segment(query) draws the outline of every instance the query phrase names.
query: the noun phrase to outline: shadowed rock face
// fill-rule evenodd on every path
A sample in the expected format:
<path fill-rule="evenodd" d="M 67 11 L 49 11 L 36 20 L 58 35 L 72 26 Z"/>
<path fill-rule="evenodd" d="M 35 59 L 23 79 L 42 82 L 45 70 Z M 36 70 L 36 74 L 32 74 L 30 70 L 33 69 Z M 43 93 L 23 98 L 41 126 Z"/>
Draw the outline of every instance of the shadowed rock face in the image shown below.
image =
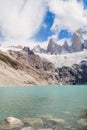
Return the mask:
<path fill-rule="evenodd" d="M 23 50 L 24 51 L 29 55 L 32 54 L 34 54 L 33 51 L 31 51 L 29 47 L 24 47 Z"/>
<path fill-rule="evenodd" d="M 67 67 L 65 66 L 61 68 L 57 68 L 56 71 L 58 75 L 55 77 L 62 82 L 60 83 L 67 84 L 87 84 L 87 61 L 83 61 L 78 65 L 76 64 L 71 67 Z"/>

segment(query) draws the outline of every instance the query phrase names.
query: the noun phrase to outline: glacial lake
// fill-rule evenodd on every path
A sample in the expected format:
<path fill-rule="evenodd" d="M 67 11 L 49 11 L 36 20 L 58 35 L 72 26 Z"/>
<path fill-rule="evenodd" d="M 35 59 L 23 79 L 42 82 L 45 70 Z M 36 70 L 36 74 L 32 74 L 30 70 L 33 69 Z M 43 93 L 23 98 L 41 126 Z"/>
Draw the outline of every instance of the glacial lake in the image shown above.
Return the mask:
<path fill-rule="evenodd" d="M 23 118 L 36 117 L 47 116 L 51 116 L 58 119 L 62 119 L 64 120 L 66 125 L 65 129 L 61 127 L 60 129 L 53 129 L 56 130 L 87 130 L 87 127 L 81 126 L 83 125 L 78 124 L 78 120 L 82 118 L 86 115 L 87 115 L 87 87 L 86 85 L 82 86 L 76 85 L 78 86 L 49 86 L 41 87 L 43 86 L 37 87 L 1 87 L 0 90 L 0 121 L 4 120 L 6 117 L 10 117 L 9 116 L 18 118 L 22 120 Z M 21 129 L 16 129 L 19 130 Z"/>

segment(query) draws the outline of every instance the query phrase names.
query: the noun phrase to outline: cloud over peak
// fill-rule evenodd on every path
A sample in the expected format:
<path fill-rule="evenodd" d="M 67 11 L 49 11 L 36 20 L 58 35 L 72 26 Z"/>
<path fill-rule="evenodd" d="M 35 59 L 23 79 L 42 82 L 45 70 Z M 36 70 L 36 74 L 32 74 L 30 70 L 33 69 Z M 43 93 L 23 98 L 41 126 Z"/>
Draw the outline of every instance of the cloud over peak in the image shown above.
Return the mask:
<path fill-rule="evenodd" d="M 21 39 L 21 40 L 28 39 L 34 35 L 36 33 L 40 26 L 42 22 L 45 15 L 46 9 L 46 8 L 45 4 L 43 0 L 39 0 L 35 1 L 36 0 L 0 0 L 0 25 L 2 30 L 1 30 L 3 34 L 4 34 L 6 38 Z"/>
<path fill-rule="evenodd" d="M 75 31 L 83 26 L 87 26 L 87 11 L 86 6 L 84 9 L 84 6 L 82 2 L 84 0 L 35 0 L 0 0 L 0 36 L 3 36 L 5 39 L 5 41 L 19 41 L 21 42 L 30 40 L 39 30 L 41 26 L 48 29 L 47 26 L 49 26 L 52 21 L 54 22 L 52 24 L 48 31 L 53 33 L 58 35 L 61 29 L 65 29 L 73 33 Z M 43 24 L 44 19 L 46 15 L 46 11 L 47 12 L 49 11 L 53 13 L 55 17 L 51 17 L 51 18 L 46 25 L 46 23 Z M 55 33 L 51 32 L 54 31 Z M 46 35 L 49 34 L 48 32 Z M 40 32 L 42 33 L 44 32 Z M 43 35 L 45 34 L 41 34 Z"/>

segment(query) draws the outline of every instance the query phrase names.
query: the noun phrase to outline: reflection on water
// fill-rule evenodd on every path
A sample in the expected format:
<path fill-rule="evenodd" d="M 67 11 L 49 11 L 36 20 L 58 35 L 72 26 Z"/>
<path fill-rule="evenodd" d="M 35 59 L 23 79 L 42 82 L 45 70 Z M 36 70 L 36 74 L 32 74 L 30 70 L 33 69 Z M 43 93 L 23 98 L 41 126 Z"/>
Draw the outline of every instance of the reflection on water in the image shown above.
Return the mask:
<path fill-rule="evenodd" d="M 4 120 L 5 118 L 10 116 L 22 119 L 24 118 L 33 117 L 39 117 L 45 115 L 50 115 L 58 119 L 62 119 L 65 120 L 65 127 L 58 129 L 59 130 L 72 130 L 70 129 L 77 130 L 83 130 L 83 128 L 87 130 L 87 126 L 83 127 L 81 123 L 80 125 L 78 122 L 81 118 L 87 118 L 86 116 L 87 112 L 87 86 L 61 86 L 63 87 L 55 86 L 47 87 L 24 87 L 4 88 L 0 88 L 0 121 Z"/>

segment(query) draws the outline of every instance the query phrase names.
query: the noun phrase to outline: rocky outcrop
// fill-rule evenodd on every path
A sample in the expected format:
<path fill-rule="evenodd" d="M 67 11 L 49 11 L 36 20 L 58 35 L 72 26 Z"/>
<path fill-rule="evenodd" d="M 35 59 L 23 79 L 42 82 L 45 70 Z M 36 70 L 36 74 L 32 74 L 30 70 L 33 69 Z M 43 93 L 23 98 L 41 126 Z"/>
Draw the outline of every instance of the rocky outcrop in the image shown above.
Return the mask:
<path fill-rule="evenodd" d="M 51 38 L 49 41 L 48 47 L 47 48 L 47 52 L 51 54 L 60 54 L 62 50 L 62 47 L 55 42 L 54 39 Z"/>
<path fill-rule="evenodd" d="M 64 84 L 87 84 L 87 61 L 83 61 L 79 64 L 74 64 L 73 66 L 69 67 L 65 66 L 61 68 L 57 68 L 56 70 L 57 74 L 56 77 L 59 81 L 60 80 L 61 83 Z"/>
<path fill-rule="evenodd" d="M 71 52 L 71 48 L 72 50 L 71 46 L 69 46 L 68 42 L 65 40 L 64 44 L 62 46 L 62 53 L 67 53 Z"/>
<path fill-rule="evenodd" d="M 29 55 L 32 54 L 34 54 L 33 51 L 31 51 L 29 47 L 24 47 L 23 50 L 24 51 Z"/>
<path fill-rule="evenodd" d="M 48 52 L 44 49 L 39 46 L 41 45 L 39 45 L 35 46 L 32 50 L 33 52 L 40 53 L 46 53 Z"/>

